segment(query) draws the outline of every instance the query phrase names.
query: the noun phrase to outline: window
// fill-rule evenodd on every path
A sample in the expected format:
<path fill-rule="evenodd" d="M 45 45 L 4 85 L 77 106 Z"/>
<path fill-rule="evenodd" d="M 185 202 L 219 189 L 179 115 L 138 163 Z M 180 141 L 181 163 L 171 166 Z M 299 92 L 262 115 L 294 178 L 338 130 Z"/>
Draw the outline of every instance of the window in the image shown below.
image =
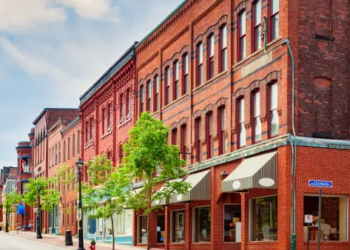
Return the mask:
<path fill-rule="evenodd" d="M 220 44 L 220 56 L 219 71 L 222 72 L 226 70 L 227 70 L 227 26 L 226 24 L 222 26 L 221 25 L 220 32 L 219 40 Z"/>
<path fill-rule="evenodd" d="M 270 85 L 270 96 L 269 100 L 270 104 L 270 114 L 269 112 L 270 120 L 270 137 L 272 137 L 278 135 L 279 131 L 279 118 L 277 109 L 278 103 L 278 87 L 277 83 L 274 83 Z"/>
<path fill-rule="evenodd" d="M 147 237 L 148 233 L 147 230 L 148 230 L 147 223 L 147 216 L 138 216 L 137 219 L 137 243 L 143 243 L 143 244 L 147 243 Z"/>
<path fill-rule="evenodd" d="M 111 104 L 108 104 L 107 109 L 107 131 L 110 132 L 112 123 L 112 113 Z"/>
<path fill-rule="evenodd" d="M 105 108 L 103 108 L 102 111 L 102 135 L 105 135 L 106 131 L 106 117 Z"/>
<path fill-rule="evenodd" d="M 90 118 L 90 131 L 89 129 L 90 135 L 90 141 L 92 141 L 93 137 L 93 129 L 92 131 L 93 123 L 93 118 Z"/>
<path fill-rule="evenodd" d="M 238 147 L 242 147 L 246 145 L 246 133 L 244 121 L 244 98 L 242 98 L 237 101 L 238 106 L 237 110 L 238 124 Z"/>
<path fill-rule="evenodd" d="M 272 196 L 270 197 L 258 198 L 250 200 L 250 232 L 249 237 L 250 235 L 250 241 L 277 241 L 277 196 Z"/>
<path fill-rule="evenodd" d="M 198 117 L 195 121 L 195 135 L 196 153 L 196 161 L 199 162 L 201 161 L 202 150 L 201 139 L 200 141 L 201 129 L 201 119 L 199 118 Z"/>
<path fill-rule="evenodd" d="M 124 106 L 123 102 L 124 102 L 123 94 L 120 94 L 119 106 L 120 116 L 120 122 L 121 124 L 124 120 Z M 141 92 L 141 100 L 143 106 L 143 101 L 142 90 Z"/>
<path fill-rule="evenodd" d="M 181 211 L 171 211 L 171 242 L 182 243 L 186 242 L 185 241 L 185 211 L 183 210 L 179 210 Z"/>
<path fill-rule="evenodd" d="M 177 130 L 175 127 L 172 131 L 171 143 L 172 145 L 176 145 L 177 143 Z"/>
<path fill-rule="evenodd" d="M 130 93 L 130 89 L 128 88 L 126 92 L 126 113 L 127 117 L 130 117 L 131 107 L 131 102 Z"/>
<path fill-rule="evenodd" d="M 58 160 L 57 149 L 57 145 L 55 145 L 55 163 L 56 165 Z"/>
<path fill-rule="evenodd" d="M 75 155 L 75 134 L 73 135 L 72 148 L 72 157 L 76 156 Z"/>
<path fill-rule="evenodd" d="M 261 136 L 262 132 L 261 129 L 260 110 L 260 91 L 255 91 L 253 94 L 253 118 L 254 122 L 253 133 L 253 143 L 257 142 L 261 140 Z"/>
<path fill-rule="evenodd" d="M 66 142 L 64 142 L 63 153 L 63 161 L 66 161 Z"/>
<path fill-rule="evenodd" d="M 71 216 L 72 226 L 74 223 L 74 207 L 72 203 L 71 208 Z"/>
<path fill-rule="evenodd" d="M 176 60 L 173 65 L 173 100 L 176 100 L 178 97 L 178 89 L 179 85 L 178 87 L 179 75 L 179 64 L 178 60 Z"/>
<path fill-rule="evenodd" d="M 66 222 L 68 226 L 69 224 L 69 211 L 70 207 L 71 206 L 67 205 L 66 212 L 67 221 Z"/>
<path fill-rule="evenodd" d="M 186 94 L 187 93 L 188 85 L 188 62 L 189 64 L 188 57 L 188 53 L 187 53 L 183 55 L 182 60 L 182 75 L 183 73 L 182 82 L 182 95 Z"/>
<path fill-rule="evenodd" d="M 193 208 L 194 227 L 193 230 L 193 242 L 210 242 L 211 240 L 211 208 L 212 207 L 209 206 L 205 207 L 199 207 Z"/>
<path fill-rule="evenodd" d="M 119 147 L 119 157 L 121 163 L 123 156 L 123 146 L 122 143 Z"/>
<path fill-rule="evenodd" d="M 181 135 L 180 149 L 181 157 L 184 161 L 185 160 L 187 159 L 186 148 L 186 124 L 185 124 L 181 126 L 180 137 Z"/>
<path fill-rule="evenodd" d="M 89 140 L 88 139 L 89 132 L 88 127 L 89 129 L 88 122 L 87 120 L 86 122 L 85 131 L 85 135 L 86 145 L 87 145 Z"/>
<path fill-rule="evenodd" d="M 155 89 L 153 89 L 154 95 L 153 106 L 153 110 L 155 113 L 158 109 L 158 104 L 159 88 L 159 78 L 157 74 L 154 78 L 154 80 L 153 84 L 154 84 L 153 88 Z"/>
<path fill-rule="evenodd" d="M 71 147 L 71 142 L 69 137 L 68 142 L 68 159 L 70 159 Z"/>
<path fill-rule="evenodd" d="M 151 80 L 149 80 L 147 84 L 147 96 L 146 109 L 149 113 L 151 109 Z"/>
<path fill-rule="evenodd" d="M 348 211 L 348 196 L 326 195 L 323 194 L 321 204 L 322 215 L 321 224 L 321 241 L 347 241 L 347 231 L 348 227 L 347 223 L 348 219 L 347 217 Z M 313 215 L 313 222 L 310 227 L 309 240 L 312 241 L 317 241 L 317 230 L 312 230 L 318 228 L 318 212 L 319 200 L 318 196 L 314 195 L 304 195 L 304 215 Z M 304 224 L 304 241 L 307 241 L 307 224 Z"/>
<path fill-rule="evenodd" d="M 239 33 L 238 40 L 238 61 L 239 61 L 243 60 L 246 56 L 246 14 L 245 10 L 239 14 L 238 17 L 238 35 Z"/>
<path fill-rule="evenodd" d="M 145 108 L 143 107 L 144 105 L 143 89 L 143 85 L 141 85 L 140 88 L 140 116 L 141 114 L 144 110 L 143 109 Z"/>
<path fill-rule="evenodd" d="M 221 154 L 226 153 L 227 149 L 227 145 L 226 130 L 226 111 L 225 107 L 220 107 L 218 110 L 218 130 L 219 148 L 219 154 Z"/>
<path fill-rule="evenodd" d="M 260 49 L 261 47 L 261 41 L 260 37 L 261 31 L 261 1 L 263 0 L 257 0 L 253 3 L 252 8 L 252 52 L 254 52 Z"/>
<path fill-rule="evenodd" d="M 224 242 L 241 242 L 241 205 L 224 205 Z"/>
<path fill-rule="evenodd" d="M 165 233 L 165 215 L 163 214 L 159 214 L 161 215 L 157 215 L 157 243 L 164 243 L 165 239 L 165 235 L 162 235 L 162 232 Z"/>
<path fill-rule="evenodd" d="M 207 153 L 207 159 L 213 157 L 214 153 L 214 146 L 213 129 L 213 117 L 212 112 L 208 113 L 207 112 L 206 119 L 206 135 Z"/>
<path fill-rule="evenodd" d="M 272 41 L 278 37 L 279 35 L 279 0 L 269 0 L 269 4 L 270 8 L 269 7 L 270 25 L 270 41 Z"/>
<path fill-rule="evenodd" d="M 203 82 L 203 46 L 202 42 L 198 44 L 196 50 L 197 48 L 196 54 L 197 52 L 197 77 L 196 86 L 200 86 Z"/>
<path fill-rule="evenodd" d="M 208 36 L 207 44 L 208 52 L 208 63 L 207 76 L 207 80 L 212 79 L 210 78 L 214 77 L 214 44 L 215 46 L 214 38 L 214 34 L 212 34 Z"/>
<path fill-rule="evenodd" d="M 165 70 L 165 85 L 164 92 L 165 90 L 164 97 L 164 105 L 165 105 L 169 104 L 170 90 L 170 69 L 168 66 Z"/>
<path fill-rule="evenodd" d="M 80 143 L 80 139 L 81 141 L 80 134 L 82 132 L 78 131 L 77 138 L 77 151 L 78 155 L 80 152 L 80 146 L 81 148 Z"/>
<path fill-rule="evenodd" d="M 61 141 L 59 144 L 59 148 L 58 151 L 59 149 L 58 157 L 58 161 L 61 162 Z"/>

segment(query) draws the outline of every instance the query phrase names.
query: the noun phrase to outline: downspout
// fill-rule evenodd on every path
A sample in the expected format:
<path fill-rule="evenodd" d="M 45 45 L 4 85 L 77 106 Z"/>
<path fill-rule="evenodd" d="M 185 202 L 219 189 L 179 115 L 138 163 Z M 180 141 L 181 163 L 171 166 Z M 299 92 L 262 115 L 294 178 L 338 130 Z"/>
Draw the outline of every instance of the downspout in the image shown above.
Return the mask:
<path fill-rule="evenodd" d="M 293 135 L 294 143 L 289 134 L 289 139 L 291 144 L 292 152 L 291 175 L 292 173 L 293 178 L 292 183 L 293 181 L 293 205 L 292 220 L 293 222 L 291 228 L 291 249 L 293 250 L 295 249 L 296 239 L 296 190 L 295 192 L 296 184 L 296 165 L 297 157 L 296 136 L 294 122 L 294 118 L 295 96 L 295 88 L 294 90 L 295 82 L 295 64 L 293 54 L 290 45 L 289 37 L 286 40 L 281 43 L 283 44 L 287 44 L 290 57 L 291 57 L 292 69 L 292 106 L 291 115 L 292 131 Z"/>

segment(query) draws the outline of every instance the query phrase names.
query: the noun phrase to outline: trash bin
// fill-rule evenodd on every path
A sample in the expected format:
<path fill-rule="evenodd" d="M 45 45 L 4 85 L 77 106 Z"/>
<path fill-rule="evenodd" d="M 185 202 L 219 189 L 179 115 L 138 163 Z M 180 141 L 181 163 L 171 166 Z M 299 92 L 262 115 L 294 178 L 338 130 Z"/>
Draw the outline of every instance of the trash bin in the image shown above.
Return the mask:
<path fill-rule="evenodd" d="M 73 246 L 72 233 L 71 231 L 65 231 L 65 245 L 68 246 Z"/>

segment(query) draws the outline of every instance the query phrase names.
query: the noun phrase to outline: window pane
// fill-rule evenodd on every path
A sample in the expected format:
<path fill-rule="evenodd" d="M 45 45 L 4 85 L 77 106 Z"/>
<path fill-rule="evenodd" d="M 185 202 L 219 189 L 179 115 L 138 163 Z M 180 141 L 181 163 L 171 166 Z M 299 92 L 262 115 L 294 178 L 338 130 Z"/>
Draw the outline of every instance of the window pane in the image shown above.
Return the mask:
<path fill-rule="evenodd" d="M 261 0 L 258 0 L 255 4 L 255 24 L 254 22 L 255 26 L 256 26 L 261 23 Z"/>
<path fill-rule="evenodd" d="M 246 33 L 246 13 L 245 11 L 241 13 L 240 16 L 240 36 L 245 35 Z"/>
<path fill-rule="evenodd" d="M 278 103 L 278 88 L 277 83 L 275 83 L 271 85 L 270 90 L 270 110 L 275 109 L 277 109 Z"/>
<path fill-rule="evenodd" d="M 214 56 L 214 44 L 215 46 L 214 41 L 214 35 L 211 35 L 209 39 L 210 39 L 210 57 Z"/>
<path fill-rule="evenodd" d="M 183 211 L 173 211 L 172 213 L 171 222 L 172 228 L 171 232 L 172 232 L 171 238 L 171 242 L 176 242 L 180 243 L 181 242 L 185 242 L 185 211 L 181 210 Z"/>
<path fill-rule="evenodd" d="M 222 144 L 223 152 L 223 153 L 227 152 L 227 141 L 226 132 L 224 131 L 223 130 L 222 135 L 223 141 L 222 142 L 223 146 Z"/>
<path fill-rule="evenodd" d="M 141 86 L 140 91 L 141 98 L 141 102 L 145 101 L 144 100 L 144 98 L 143 93 L 144 95 L 143 90 L 143 86 Z"/>
<path fill-rule="evenodd" d="M 188 83 L 188 75 L 185 75 L 183 81 L 184 79 L 184 85 L 183 83 L 184 89 L 183 91 L 185 95 L 187 93 Z"/>
<path fill-rule="evenodd" d="M 279 11 L 279 0 L 272 0 L 272 14 L 274 14 Z"/>
<path fill-rule="evenodd" d="M 213 123 L 212 114 L 209 114 L 209 134 L 212 135 L 213 133 Z"/>
<path fill-rule="evenodd" d="M 184 73 L 187 74 L 188 74 L 188 54 L 186 54 L 184 58 Z"/>
<path fill-rule="evenodd" d="M 268 197 L 255 199 L 252 199 L 250 203 L 251 207 L 250 222 L 251 220 L 250 235 L 250 241 L 277 241 L 277 196 L 272 197 Z"/>
<path fill-rule="evenodd" d="M 138 235 L 137 233 L 138 239 L 138 243 L 141 243 L 146 244 L 147 242 L 147 216 L 139 216 L 138 219 Z"/>
<path fill-rule="evenodd" d="M 241 242 L 241 205 L 224 205 L 224 242 Z"/>
<path fill-rule="evenodd" d="M 151 98 L 151 83 L 149 80 L 148 85 L 148 98 Z"/>
<path fill-rule="evenodd" d="M 244 59 L 246 56 L 246 38 L 245 36 L 241 38 L 241 59 Z"/>
<path fill-rule="evenodd" d="M 254 95 L 254 117 L 260 116 L 260 92 L 256 92 Z"/>
<path fill-rule="evenodd" d="M 259 50 L 261 47 L 261 26 L 257 27 L 255 29 L 255 46 L 256 50 Z"/>
<path fill-rule="evenodd" d="M 271 112 L 271 134 L 269 135 L 273 136 L 278 135 L 279 131 L 279 118 L 277 110 L 276 109 L 272 111 Z"/>
<path fill-rule="evenodd" d="M 275 14 L 277 15 L 273 16 L 272 21 L 272 26 L 273 24 L 272 31 L 272 40 L 276 39 L 279 35 L 279 14 Z"/>
<path fill-rule="evenodd" d="M 209 71 L 210 75 L 210 77 L 211 79 L 214 75 L 214 61 L 211 61 L 210 64 L 210 73 Z"/>
<path fill-rule="evenodd" d="M 260 117 L 256 117 L 255 119 L 254 117 L 254 123 L 255 135 L 255 139 L 254 137 L 255 142 L 260 141 L 261 139 L 261 124 Z"/>
<path fill-rule="evenodd" d="M 225 50 L 222 50 L 222 69 L 223 71 L 227 70 L 227 49 L 223 49 Z"/>
<path fill-rule="evenodd" d="M 177 60 L 175 64 L 174 63 L 174 68 L 175 80 L 178 80 L 179 78 L 179 63 Z"/>
<path fill-rule="evenodd" d="M 211 208 L 210 206 L 208 207 L 204 207 L 194 208 L 194 237 L 193 241 L 196 242 L 210 242 L 211 236 Z"/>
<path fill-rule="evenodd" d="M 203 65 L 200 65 L 198 69 L 199 73 L 198 71 L 199 75 L 199 76 L 198 80 L 199 78 L 199 84 L 202 84 L 203 82 Z"/>
<path fill-rule="evenodd" d="M 164 243 L 165 239 L 165 215 L 157 215 L 157 243 Z"/>
<path fill-rule="evenodd" d="M 221 130 L 225 130 L 226 126 L 226 115 L 225 108 L 221 108 L 220 110 L 221 114 Z"/>
<path fill-rule="evenodd" d="M 203 44 L 201 43 L 198 48 L 198 54 L 199 52 L 198 59 L 199 57 L 198 61 L 200 65 L 201 64 L 203 63 Z"/>
<path fill-rule="evenodd" d="M 227 47 L 227 26 L 225 26 L 227 25 L 223 26 L 221 32 L 222 32 L 221 35 L 222 33 L 221 43 L 221 47 L 222 49 Z"/>
<path fill-rule="evenodd" d="M 156 93 L 160 92 L 159 91 L 159 79 L 157 75 L 155 81 Z"/>
<path fill-rule="evenodd" d="M 246 132 L 245 128 L 244 123 L 241 123 L 240 126 L 240 144 L 239 146 L 241 147 L 246 145 Z"/>
<path fill-rule="evenodd" d="M 170 86 L 170 71 L 168 67 L 166 71 L 166 76 L 167 86 Z"/>
<path fill-rule="evenodd" d="M 243 98 L 239 100 L 239 123 L 244 122 L 244 98 Z"/>

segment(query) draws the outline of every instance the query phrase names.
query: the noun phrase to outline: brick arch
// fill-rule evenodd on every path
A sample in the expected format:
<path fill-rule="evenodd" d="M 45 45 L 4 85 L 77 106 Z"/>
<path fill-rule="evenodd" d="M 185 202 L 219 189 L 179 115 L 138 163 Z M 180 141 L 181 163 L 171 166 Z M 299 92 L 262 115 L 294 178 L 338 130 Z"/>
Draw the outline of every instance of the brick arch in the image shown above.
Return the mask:
<path fill-rule="evenodd" d="M 172 130 L 178 127 L 178 122 L 173 122 L 169 128 L 171 129 L 169 130 Z"/>
<path fill-rule="evenodd" d="M 183 125 L 188 123 L 188 117 L 186 117 L 182 118 L 179 122 L 179 126 L 181 127 Z"/>
<path fill-rule="evenodd" d="M 138 84 L 140 86 L 144 84 L 145 79 L 144 78 L 140 80 Z"/>
<path fill-rule="evenodd" d="M 215 36 L 215 30 L 216 32 L 215 26 L 217 25 L 213 25 L 211 26 L 207 29 L 206 33 L 205 33 L 207 37 L 211 34 L 214 34 Z"/>
<path fill-rule="evenodd" d="M 265 84 L 270 84 L 268 83 L 274 82 L 278 80 L 279 72 L 280 71 L 275 71 L 271 72 L 264 78 Z"/>
<path fill-rule="evenodd" d="M 217 24 L 218 29 L 219 28 L 224 24 L 228 25 L 228 20 L 227 22 L 228 18 L 228 15 L 223 15 L 225 16 L 222 16 L 219 20 Z"/>
<path fill-rule="evenodd" d="M 172 63 L 173 63 L 178 60 L 179 56 L 179 53 L 175 53 L 172 58 L 171 61 L 172 59 Z"/>
<path fill-rule="evenodd" d="M 163 69 L 168 68 L 166 67 L 170 67 L 170 61 L 172 60 L 169 59 L 163 63 Z"/>
<path fill-rule="evenodd" d="M 200 117 L 201 117 L 202 113 L 202 111 L 201 110 L 197 110 L 192 116 L 194 119 L 194 120 Z"/>
<path fill-rule="evenodd" d="M 195 47 L 198 43 L 203 42 L 203 34 L 199 34 L 201 35 L 198 35 L 196 39 L 194 40 L 195 44 Z"/>
<path fill-rule="evenodd" d="M 246 0 L 243 1 L 242 1 L 238 4 L 237 4 L 236 8 L 234 8 L 233 12 L 234 10 L 237 14 L 239 13 L 245 9 L 246 9 Z"/>
<path fill-rule="evenodd" d="M 148 74 L 146 77 L 144 82 L 145 82 L 147 85 L 148 81 L 152 80 L 152 74 Z"/>
<path fill-rule="evenodd" d="M 189 46 L 188 45 L 184 46 L 185 47 L 181 50 L 180 54 L 181 52 L 181 55 L 184 55 L 185 53 L 189 53 Z"/>
<path fill-rule="evenodd" d="M 236 100 L 238 98 L 245 95 L 245 89 L 247 88 L 239 88 L 233 95 Z"/>
<path fill-rule="evenodd" d="M 223 97 L 224 98 L 221 98 L 215 103 L 216 107 L 226 106 L 226 104 L 227 98 Z"/>
<path fill-rule="evenodd" d="M 216 105 L 210 104 L 208 105 L 207 105 L 203 111 L 206 113 L 210 112 L 214 112 L 214 106 Z"/>
<path fill-rule="evenodd" d="M 159 76 L 160 75 L 160 71 L 159 68 L 157 68 L 153 71 L 152 76 L 153 79 L 157 74 Z"/>

